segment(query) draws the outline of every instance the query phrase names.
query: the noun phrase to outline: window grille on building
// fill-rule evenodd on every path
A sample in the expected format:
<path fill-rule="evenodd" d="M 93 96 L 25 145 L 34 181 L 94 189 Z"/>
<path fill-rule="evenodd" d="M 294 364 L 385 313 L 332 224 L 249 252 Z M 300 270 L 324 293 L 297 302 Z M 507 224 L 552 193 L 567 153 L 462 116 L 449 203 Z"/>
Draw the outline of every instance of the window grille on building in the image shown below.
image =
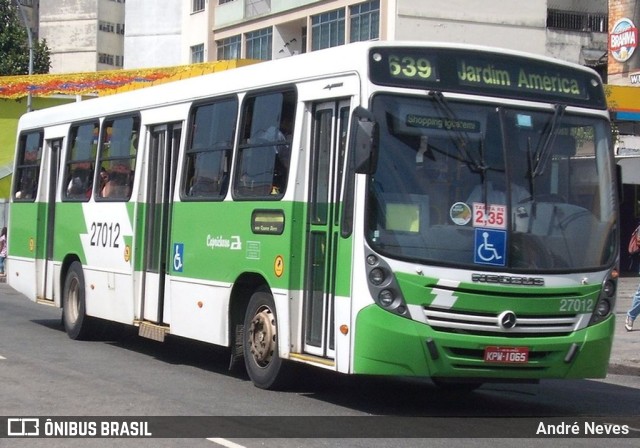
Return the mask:
<path fill-rule="evenodd" d="M 379 38 L 380 16 L 380 11 L 379 0 L 375 0 L 350 6 L 350 42 L 374 40 Z"/>
<path fill-rule="evenodd" d="M 311 17 L 312 27 L 312 50 L 316 50 L 338 46 L 345 43 L 345 9 L 339 9 L 332 11 L 316 15 Z"/>
<path fill-rule="evenodd" d="M 114 23 L 103 21 L 99 21 L 99 30 L 101 31 L 114 33 L 116 27 Z"/>
<path fill-rule="evenodd" d="M 191 51 L 191 63 L 199 63 L 204 62 L 204 44 L 199 44 L 190 47 Z"/>
<path fill-rule="evenodd" d="M 115 66 L 115 56 L 110 54 L 103 53 L 99 53 L 98 56 L 98 62 L 104 64 Z"/>
<path fill-rule="evenodd" d="M 592 32 L 597 32 L 604 33 L 608 32 L 608 15 L 604 13 L 594 13 L 569 11 L 554 9 L 548 9 L 547 14 L 547 27 L 564 30 Z"/>
<path fill-rule="evenodd" d="M 270 27 L 245 34 L 246 36 L 246 58 L 253 59 L 270 60 L 272 57 L 272 28 Z"/>
<path fill-rule="evenodd" d="M 242 36 L 238 35 L 217 41 L 217 60 L 239 59 L 241 56 L 241 37 Z"/>
<path fill-rule="evenodd" d="M 192 0 L 192 13 L 198 12 L 200 11 L 204 11 L 205 7 L 205 0 Z"/>

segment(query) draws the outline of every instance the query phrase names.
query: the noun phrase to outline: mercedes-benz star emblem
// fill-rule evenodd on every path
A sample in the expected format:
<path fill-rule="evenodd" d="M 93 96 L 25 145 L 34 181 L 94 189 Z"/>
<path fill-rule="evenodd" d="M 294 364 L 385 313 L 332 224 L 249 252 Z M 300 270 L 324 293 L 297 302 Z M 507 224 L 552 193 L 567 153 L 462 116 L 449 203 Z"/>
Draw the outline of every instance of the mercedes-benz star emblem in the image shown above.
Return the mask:
<path fill-rule="evenodd" d="M 498 322 L 501 328 L 507 330 L 511 329 L 515 327 L 517 323 L 517 319 L 515 314 L 511 311 L 505 311 L 498 316 Z"/>

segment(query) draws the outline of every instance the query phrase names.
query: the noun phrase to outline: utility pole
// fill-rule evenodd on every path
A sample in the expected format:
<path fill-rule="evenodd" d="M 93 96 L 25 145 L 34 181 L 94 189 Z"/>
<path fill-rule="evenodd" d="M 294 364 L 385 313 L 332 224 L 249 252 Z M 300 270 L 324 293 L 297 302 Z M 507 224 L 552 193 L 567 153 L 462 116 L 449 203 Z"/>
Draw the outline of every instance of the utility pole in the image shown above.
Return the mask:
<path fill-rule="evenodd" d="M 33 45 L 33 40 L 32 31 L 22 4 L 20 0 L 15 0 L 15 2 L 20 11 L 23 23 L 26 29 L 28 38 L 29 62 L 28 73 L 30 77 L 33 73 L 34 52 Z M 32 111 L 32 95 L 29 89 L 27 97 L 27 112 Z"/>

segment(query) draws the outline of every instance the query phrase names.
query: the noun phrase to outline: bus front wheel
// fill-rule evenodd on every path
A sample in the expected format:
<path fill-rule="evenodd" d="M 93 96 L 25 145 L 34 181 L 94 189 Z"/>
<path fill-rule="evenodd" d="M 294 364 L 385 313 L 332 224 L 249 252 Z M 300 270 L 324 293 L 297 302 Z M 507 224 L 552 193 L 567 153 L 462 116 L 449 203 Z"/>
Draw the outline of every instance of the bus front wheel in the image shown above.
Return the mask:
<path fill-rule="evenodd" d="M 258 387 L 264 389 L 272 389 L 281 387 L 284 383 L 284 371 L 283 360 L 279 357 L 277 331 L 277 318 L 274 299 L 271 294 L 261 291 L 253 293 L 245 313 L 243 339 L 243 352 L 246 370 L 253 383 Z"/>
<path fill-rule="evenodd" d="M 85 289 L 84 278 L 81 264 L 77 261 L 70 264 L 65 280 L 62 301 L 63 299 L 63 321 L 66 332 L 71 339 L 78 340 L 86 339 L 89 335 L 91 322 L 91 318 L 86 316 L 85 307 Z"/>

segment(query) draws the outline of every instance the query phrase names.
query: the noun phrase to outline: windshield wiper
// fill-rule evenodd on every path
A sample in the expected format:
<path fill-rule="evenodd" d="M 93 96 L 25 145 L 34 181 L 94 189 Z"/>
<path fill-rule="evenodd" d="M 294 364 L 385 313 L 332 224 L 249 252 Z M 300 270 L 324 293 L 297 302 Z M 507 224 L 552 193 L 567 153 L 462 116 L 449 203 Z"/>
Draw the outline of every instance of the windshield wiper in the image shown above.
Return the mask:
<path fill-rule="evenodd" d="M 546 138 L 542 140 L 538 150 L 536 152 L 534 159 L 535 164 L 530 175 L 532 179 L 544 173 L 545 167 L 551 152 L 551 149 L 556 138 L 559 125 L 564 113 L 566 106 L 558 104 L 554 105 L 554 112 L 553 116 L 545 128 Z"/>
<path fill-rule="evenodd" d="M 469 142 L 469 138 L 466 132 L 458 130 L 451 130 L 447 130 L 458 137 L 454 140 L 454 144 L 462 161 L 466 163 L 473 172 L 478 172 L 484 174 L 487 168 L 484 162 L 484 154 L 480 154 L 482 159 L 479 163 L 468 151 Z M 455 113 L 451 108 L 441 91 L 430 91 L 429 94 L 433 98 L 444 113 L 446 117 L 451 120 L 457 120 Z"/>

